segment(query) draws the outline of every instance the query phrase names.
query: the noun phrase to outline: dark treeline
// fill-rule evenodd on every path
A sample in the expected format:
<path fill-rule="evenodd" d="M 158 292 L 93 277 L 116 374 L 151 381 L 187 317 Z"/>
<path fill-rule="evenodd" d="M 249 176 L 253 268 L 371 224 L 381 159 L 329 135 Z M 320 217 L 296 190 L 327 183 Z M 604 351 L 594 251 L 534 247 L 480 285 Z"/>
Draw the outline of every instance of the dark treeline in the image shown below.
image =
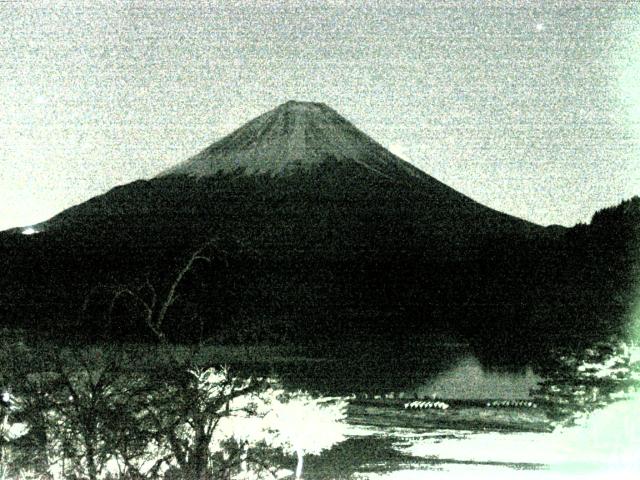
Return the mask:
<path fill-rule="evenodd" d="M 306 172 L 284 177 L 229 175 L 206 179 L 164 178 L 122 186 L 68 211 L 50 221 L 39 235 L 23 236 L 9 231 L 0 238 L 0 257 L 4 274 L 0 282 L 0 316 L 4 326 L 20 326 L 64 335 L 79 334 L 87 340 L 154 340 L 146 323 L 144 302 L 165 296 L 194 251 L 206 244 L 202 260 L 194 263 L 180 283 L 163 321 L 164 334 L 173 341 L 190 342 L 206 338 L 219 343 L 265 343 L 314 344 L 352 338 L 404 339 L 442 333 L 453 334 L 478 345 L 486 357 L 530 357 L 542 353 L 550 344 L 613 334 L 625 328 L 639 273 L 640 201 L 637 197 L 595 214 L 590 225 L 542 228 L 485 208 L 443 186 L 399 183 L 365 172 L 356 176 L 333 172 Z M 125 288 L 137 295 L 120 295 L 114 303 L 117 290 Z"/>

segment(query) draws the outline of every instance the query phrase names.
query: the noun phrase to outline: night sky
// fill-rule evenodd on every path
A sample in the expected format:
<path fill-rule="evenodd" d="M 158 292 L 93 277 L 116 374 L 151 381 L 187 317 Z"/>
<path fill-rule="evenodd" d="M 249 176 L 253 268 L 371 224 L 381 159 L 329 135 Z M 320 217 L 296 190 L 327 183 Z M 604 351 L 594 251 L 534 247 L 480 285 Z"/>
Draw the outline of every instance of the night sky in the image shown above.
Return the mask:
<path fill-rule="evenodd" d="M 324 102 L 395 153 L 454 188 L 491 207 L 542 224 L 587 222 L 595 210 L 640 193 L 640 1 L 541 1 L 324 2 L 16 1 L 0 1 L 0 229 L 35 223 L 117 185 L 153 175 L 181 161 L 257 115 L 291 99 Z"/>

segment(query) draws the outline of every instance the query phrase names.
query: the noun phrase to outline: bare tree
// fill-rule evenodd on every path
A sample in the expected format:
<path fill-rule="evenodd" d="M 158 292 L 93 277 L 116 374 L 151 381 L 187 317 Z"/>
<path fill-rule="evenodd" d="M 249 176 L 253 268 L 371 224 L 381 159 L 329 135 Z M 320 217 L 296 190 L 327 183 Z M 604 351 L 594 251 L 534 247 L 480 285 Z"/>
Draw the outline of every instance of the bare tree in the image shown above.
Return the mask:
<path fill-rule="evenodd" d="M 114 398 L 126 384 L 121 368 L 122 362 L 120 356 L 99 348 L 88 348 L 83 350 L 63 349 L 54 352 L 41 350 L 23 351 L 21 359 L 29 368 L 21 376 L 11 375 L 12 384 L 19 398 L 20 416 L 35 433 L 42 433 L 37 438 L 42 444 L 42 454 L 46 459 L 41 466 L 55 477 L 64 477 L 69 474 L 77 474 L 92 480 L 97 480 L 106 461 L 111 454 L 108 440 L 108 431 L 105 427 L 106 422 L 119 414 L 114 407 Z M 46 358 L 46 367 L 40 360 L 41 356 Z"/>
<path fill-rule="evenodd" d="M 237 398 L 249 396 L 265 388 L 265 380 L 251 379 L 245 380 L 231 376 L 227 369 L 210 369 L 191 369 L 183 380 L 172 385 L 164 384 L 162 388 L 149 397 L 144 409 L 159 435 L 169 447 L 181 478 L 199 480 L 210 479 L 215 472 L 224 477 L 232 466 L 241 462 L 240 458 L 223 457 L 214 463 L 214 454 L 211 450 L 212 440 L 219 428 L 221 419 L 232 416 L 236 413 L 229 405 Z"/>
<path fill-rule="evenodd" d="M 86 297 L 81 311 L 85 316 L 94 293 L 98 291 L 107 292 L 109 297 L 109 303 L 107 309 L 107 315 L 108 323 L 111 324 L 114 311 L 116 307 L 127 299 L 140 311 L 145 325 L 160 343 L 167 342 L 166 325 L 167 313 L 179 298 L 179 288 L 187 276 L 199 262 L 211 263 L 213 258 L 205 253 L 211 246 L 218 242 L 214 239 L 210 239 L 195 249 L 181 265 L 171 278 L 167 288 L 162 289 L 156 287 L 147 274 L 143 282 L 137 285 L 99 285 L 93 288 Z"/>

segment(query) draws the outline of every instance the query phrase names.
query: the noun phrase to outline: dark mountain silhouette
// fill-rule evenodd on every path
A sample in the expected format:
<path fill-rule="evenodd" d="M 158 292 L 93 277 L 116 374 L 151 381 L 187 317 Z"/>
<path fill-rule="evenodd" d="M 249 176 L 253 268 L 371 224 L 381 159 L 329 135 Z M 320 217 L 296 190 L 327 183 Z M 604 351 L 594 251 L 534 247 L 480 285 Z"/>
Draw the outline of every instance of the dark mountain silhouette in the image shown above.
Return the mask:
<path fill-rule="evenodd" d="M 558 338 L 579 328 L 587 331 L 603 321 L 575 317 L 589 310 L 590 300 L 578 294 L 584 281 L 579 273 L 593 264 L 571 242 L 583 242 L 580 232 L 559 227 L 545 228 L 485 207 L 452 189 L 384 149 L 333 110 L 319 103 L 288 102 L 252 121 L 186 161 L 152 179 L 126 184 L 67 210 L 35 227 L 41 233 L 24 237 L 17 229 L 0 235 L 3 272 L 0 312 L 5 323 L 65 332 L 80 331 L 90 336 L 138 337 L 145 327 L 139 323 L 135 302 L 121 303 L 107 315 L 110 291 L 99 286 L 126 285 L 136 289 L 149 282 L 160 292 L 190 252 L 212 238 L 211 264 L 198 264 L 187 276 L 171 309 L 168 336 L 189 341 L 202 334 L 224 341 L 315 342 L 343 337 L 380 336 L 387 339 L 447 331 L 486 343 L 524 345 L 543 334 Z"/>
<path fill-rule="evenodd" d="M 179 213 L 200 225 L 215 221 L 216 210 L 226 217 L 240 202 L 249 205 L 257 199 L 250 191 L 237 194 L 245 189 L 254 190 L 261 198 L 270 197 L 286 203 L 297 203 L 311 209 L 324 202 L 322 208 L 346 210 L 378 210 L 383 217 L 392 213 L 401 222 L 409 216 L 432 234 L 457 232 L 462 236 L 539 233 L 543 228 L 482 206 L 447 186 L 391 153 L 359 130 L 332 109 L 322 104 L 290 101 L 256 118 L 195 156 L 150 180 L 125 185 L 63 212 L 39 227 L 48 231 L 61 229 L 76 222 L 78 228 L 106 221 L 126 221 L 126 217 L 147 215 L 152 212 L 160 217 Z M 196 219 L 194 214 L 202 204 L 206 207 Z M 327 205 L 332 200 L 342 201 L 341 205 Z M 203 198 L 203 192 L 209 190 L 208 196 L 217 198 Z M 364 214 L 356 213 L 364 221 L 368 221 Z M 150 219 L 153 224 L 162 218 Z M 356 203 L 364 200 L 367 205 Z"/>

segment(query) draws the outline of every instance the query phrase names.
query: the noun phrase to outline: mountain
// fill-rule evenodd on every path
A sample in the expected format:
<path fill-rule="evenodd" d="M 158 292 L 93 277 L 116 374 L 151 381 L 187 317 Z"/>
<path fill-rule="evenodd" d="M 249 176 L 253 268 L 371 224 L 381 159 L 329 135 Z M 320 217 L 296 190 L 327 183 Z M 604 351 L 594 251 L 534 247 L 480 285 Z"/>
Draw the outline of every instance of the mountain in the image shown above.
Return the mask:
<path fill-rule="evenodd" d="M 198 226 L 214 223 L 220 218 L 259 199 L 262 204 L 270 200 L 276 204 L 304 205 L 303 210 L 322 208 L 327 212 L 336 208 L 335 216 L 354 215 L 357 222 L 384 229 L 381 219 L 393 223 L 410 220 L 415 223 L 412 228 L 424 228 L 427 235 L 442 233 L 449 236 L 472 237 L 480 235 L 529 234 L 543 232 L 541 227 L 490 209 L 457 192 L 388 151 L 330 108 L 322 104 L 290 101 L 258 117 L 191 158 L 149 180 L 118 187 L 103 195 L 65 211 L 37 227 L 48 232 L 75 223 L 75 228 L 83 229 L 107 222 L 127 222 L 145 215 L 150 223 L 163 222 L 167 215 L 186 219 Z"/>
<path fill-rule="evenodd" d="M 287 102 L 247 123 L 193 157 L 151 179 L 120 186 L 65 211 L 34 228 L 41 233 L 25 236 L 14 230 L 0 235 L 0 256 L 6 275 L 0 281 L 0 313 L 7 323 L 59 331 L 81 331 L 90 336 L 139 337 L 145 326 L 140 324 L 140 305 L 133 302 L 111 310 L 108 286 L 124 286 L 145 296 L 165 291 L 190 253 L 208 241 L 210 262 L 195 265 L 180 286 L 180 301 L 171 306 L 168 335 L 185 340 L 204 333 L 220 341 L 275 342 L 374 335 L 389 338 L 451 330 L 474 338 L 510 338 L 514 344 L 550 328 L 543 306 L 558 288 L 554 279 L 569 253 L 564 247 L 564 229 L 548 229 L 483 206 L 392 154 L 329 107 L 319 103 Z M 572 323 L 553 315 L 555 335 L 572 328 Z"/>

